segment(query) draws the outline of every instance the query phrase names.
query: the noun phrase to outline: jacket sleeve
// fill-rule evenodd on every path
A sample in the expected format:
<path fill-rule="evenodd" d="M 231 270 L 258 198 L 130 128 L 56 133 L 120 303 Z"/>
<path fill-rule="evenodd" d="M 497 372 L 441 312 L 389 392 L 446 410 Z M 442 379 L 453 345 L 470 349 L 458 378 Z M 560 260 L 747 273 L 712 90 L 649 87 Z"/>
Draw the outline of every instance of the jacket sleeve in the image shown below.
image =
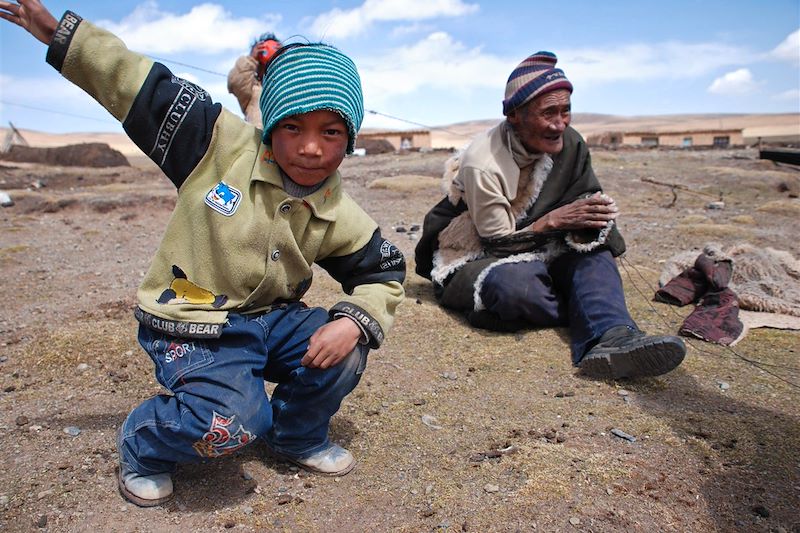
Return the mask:
<path fill-rule="evenodd" d="M 119 121 L 132 141 L 179 187 L 205 154 L 211 142 L 214 126 L 222 110 L 221 104 L 215 104 L 206 91 L 190 82 L 175 76 L 163 65 L 127 49 L 123 42 L 110 33 L 82 19 L 71 11 L 67 11 L 59 23 L 47 53 L 47 62 L 69 80 L 81 88 L 94 98 Z"/>
<path fill-rule="evenodd" d="M 330 309 L 331 316 L 347 315 L 358 323 L 366 336 L 370 347 L 375 348 L 380 346 L 393 322 L 396 308 L 404 298 L 403 282 L 405 278 L 406 266 L 404 257 L 398 248 L 382 237 L 379 228 L 365 235 L 365 223 L 371 222 L 373 229 L 376 224 L 348 198 L 350 206 L 347 213 L 337 221 L 329 239 L 334 245 L 329 253 L 316 262 L 340 283 L 347 296 Z"/>
<path fill-rule="evenodd" d="M 506 236 L 515 231 L 515 222 L 510 203 L 498 179 L 485 171 L 471 167 L 460 167 L 459 172 L 459 177 L 464 187 L 464 200 L 468 207 L 469 213 L 479 235 L 483 238 Z"/>

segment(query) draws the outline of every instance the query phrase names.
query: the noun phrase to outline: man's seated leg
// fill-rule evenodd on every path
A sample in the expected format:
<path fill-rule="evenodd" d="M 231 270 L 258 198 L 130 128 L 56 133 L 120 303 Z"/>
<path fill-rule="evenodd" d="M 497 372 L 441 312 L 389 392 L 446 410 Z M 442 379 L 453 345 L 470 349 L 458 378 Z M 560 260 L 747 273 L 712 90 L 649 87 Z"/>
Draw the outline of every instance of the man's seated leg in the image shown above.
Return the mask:
<path fill-rule="evenodd" d="M 492 267 L 479 276 L 475 289 L 485 310 L 471 312 L 467 318 L 473 326 L 502 331 L 514 331 L 527 327 L 554 327 L 567 325 L 562 311 L 563 305 L 553 290 L 553 284 L 545 264 L 539 261 L 504 263 Z"/>
<path fill-rule="evenodd" d="M 639 330 L 629 313 L 625 301 L 621 278 L 614 259 L 607 250 L 582 254 L 574 253 L 565 254 L 551 264 L 549 270 L 559 291 L 568 296 L 568 312 L 573 364 L 580 367 L 589 376 L 603 378 L 628 378 L 658 375 L 671 371 L 681 363 L 685 354 L 685 345 L 680 338 L 673 336 L 648 336 Z"/>

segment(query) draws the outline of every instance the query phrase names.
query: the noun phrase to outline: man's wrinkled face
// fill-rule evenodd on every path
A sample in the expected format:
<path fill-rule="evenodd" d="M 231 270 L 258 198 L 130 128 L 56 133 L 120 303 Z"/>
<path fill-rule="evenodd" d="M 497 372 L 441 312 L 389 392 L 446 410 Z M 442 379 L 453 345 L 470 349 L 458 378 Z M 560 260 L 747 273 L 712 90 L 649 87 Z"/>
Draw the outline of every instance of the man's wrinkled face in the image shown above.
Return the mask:
<path fill-rule="evenodd" d="M 539 153 L 558 154 L 563 148 L 563 134 L 571 119 L 571 107 L 570 92 L 564 88 L 537 97 L 529 103 L 510 112 L 507 119 L 527 150 Z"/>

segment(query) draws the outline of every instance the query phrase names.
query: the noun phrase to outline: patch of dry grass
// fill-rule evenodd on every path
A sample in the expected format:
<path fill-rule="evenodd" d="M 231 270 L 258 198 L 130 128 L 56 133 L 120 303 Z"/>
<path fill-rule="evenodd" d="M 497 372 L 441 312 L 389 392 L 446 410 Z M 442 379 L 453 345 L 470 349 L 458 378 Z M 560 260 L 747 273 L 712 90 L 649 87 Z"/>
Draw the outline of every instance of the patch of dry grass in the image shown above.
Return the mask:
<path fill-rule="evenodd" d="M 703 215 L 696 214 L 692 214 L 686 216 L 682 218 L 680 222 L 683 224 L 688 224 L 688 225 L 704 223 L 710 219 Z"/>
<path fill-rule="evenodd" d="M 679 224 L 677 227 L 678 232 L 684 236 L 707 237 L 711 238 L 718 237 L 716 238 L 735 236 L 744 238 L 743 232 L 743 228 L 727 224 L 714 224 L 704 223 L 702 224 Z"/>
<path fill-rule="evenodd" d="M 700 170 L 716 177 L 721 177 L 725 176 L 739 178 L 748 180 L 752 179 L 752 184 L 763 183 L 767 183 L 764 179 L 775 179 L 784 180 L 793 177 L 784 171 L 773 170 L 749 169 L 732 167 L 708 166 L 704 166 Z"/>
<path fill-rule="evenodd" d="M 800 201 L 791 199 L 785 200 L 777 200 L 765 203 L 758 207 L 757 206 L 757 211 L 790 216 L 796 216 L 800 215 Z"/>
<path fill-rule="evenodd" d="M 390 177 L 379 178 L 370 182 L 367 187 L 371 189 L 384 189 L 399 192 L 412 192 L 424 189 L 439 188 L 441 179 L 428 176 L 406 174 Z"/>
<path fill-rule="evenodd" d="M 517 462 L 528 474 L 527 482 L 518 492 L 519 497 L 541 500 L 561 500 L 571 492 L 575 484 L 575 476 L 587 484 L 604 486 L 630 478 L 631 467 L 625 464 L 614 454 L 600 452 L 586 453 L 586 451 L 556 444 L 543 444 L 526 447 L 519 452 Z M 576 471 L 576 464 L 580 465 Z"/>
<path fill-rule="evenodd" d="M 738 215 L 730 218 L 731 222 L 736 224 L 753 226 L 756 225 L 756 220 L 752 216 L 748 215 Z"/>

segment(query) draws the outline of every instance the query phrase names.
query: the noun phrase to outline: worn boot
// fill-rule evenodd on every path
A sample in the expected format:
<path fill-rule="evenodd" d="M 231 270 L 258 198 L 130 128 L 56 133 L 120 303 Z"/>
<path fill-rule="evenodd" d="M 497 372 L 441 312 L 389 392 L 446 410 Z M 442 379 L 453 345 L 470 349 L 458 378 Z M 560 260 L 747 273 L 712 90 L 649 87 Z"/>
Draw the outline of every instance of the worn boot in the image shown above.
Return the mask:
<path fill-rule="evenodd" d="M 634 378 L 664 374 L 676 368 L 683 360 L 686 350 L 684 343 L 678 336 L 647 336 L 643 332 L 624 326 L 616 326 L 605 332 L 599 341 L 580 361 L 579 366 L 587 376 L 607 379 Z"/>
<path fill-rule="evenodd" d="M 173 495 L 173 486 L 171 474 L 167 473 L 162 473 L 146 476 L 137 473 L 131 470 L 124 464 L 120 464 L 118 478 L 119 489 L 122 495 L 129 501 L 141 507 L 151 507 L 160 505 L 170 500 Z"/>
<path fill-rule="evenodd" d="M 171 473 L 161 473 L 145 476 L 134 471 L 123 461 L 121 428 L 117 433 L 117 449 L 120 462 L 118 469 L 118 487 L 120 492 L 125 499 L 141 507 L 151 507 L 160 505 L 170 500 L 173 496 L 173 486 Z"/>
<path fill-rule="evenodd" d="M 346 449 L 331 443 L 328 447 L 308 457 L 302 458 L 297 458 L 274 452 L 279 457 L 304 468 L 312 472 L 329 476 L 342 476 L 348 473 L 355 467 L 357 462 L 351 453 Z"/>

